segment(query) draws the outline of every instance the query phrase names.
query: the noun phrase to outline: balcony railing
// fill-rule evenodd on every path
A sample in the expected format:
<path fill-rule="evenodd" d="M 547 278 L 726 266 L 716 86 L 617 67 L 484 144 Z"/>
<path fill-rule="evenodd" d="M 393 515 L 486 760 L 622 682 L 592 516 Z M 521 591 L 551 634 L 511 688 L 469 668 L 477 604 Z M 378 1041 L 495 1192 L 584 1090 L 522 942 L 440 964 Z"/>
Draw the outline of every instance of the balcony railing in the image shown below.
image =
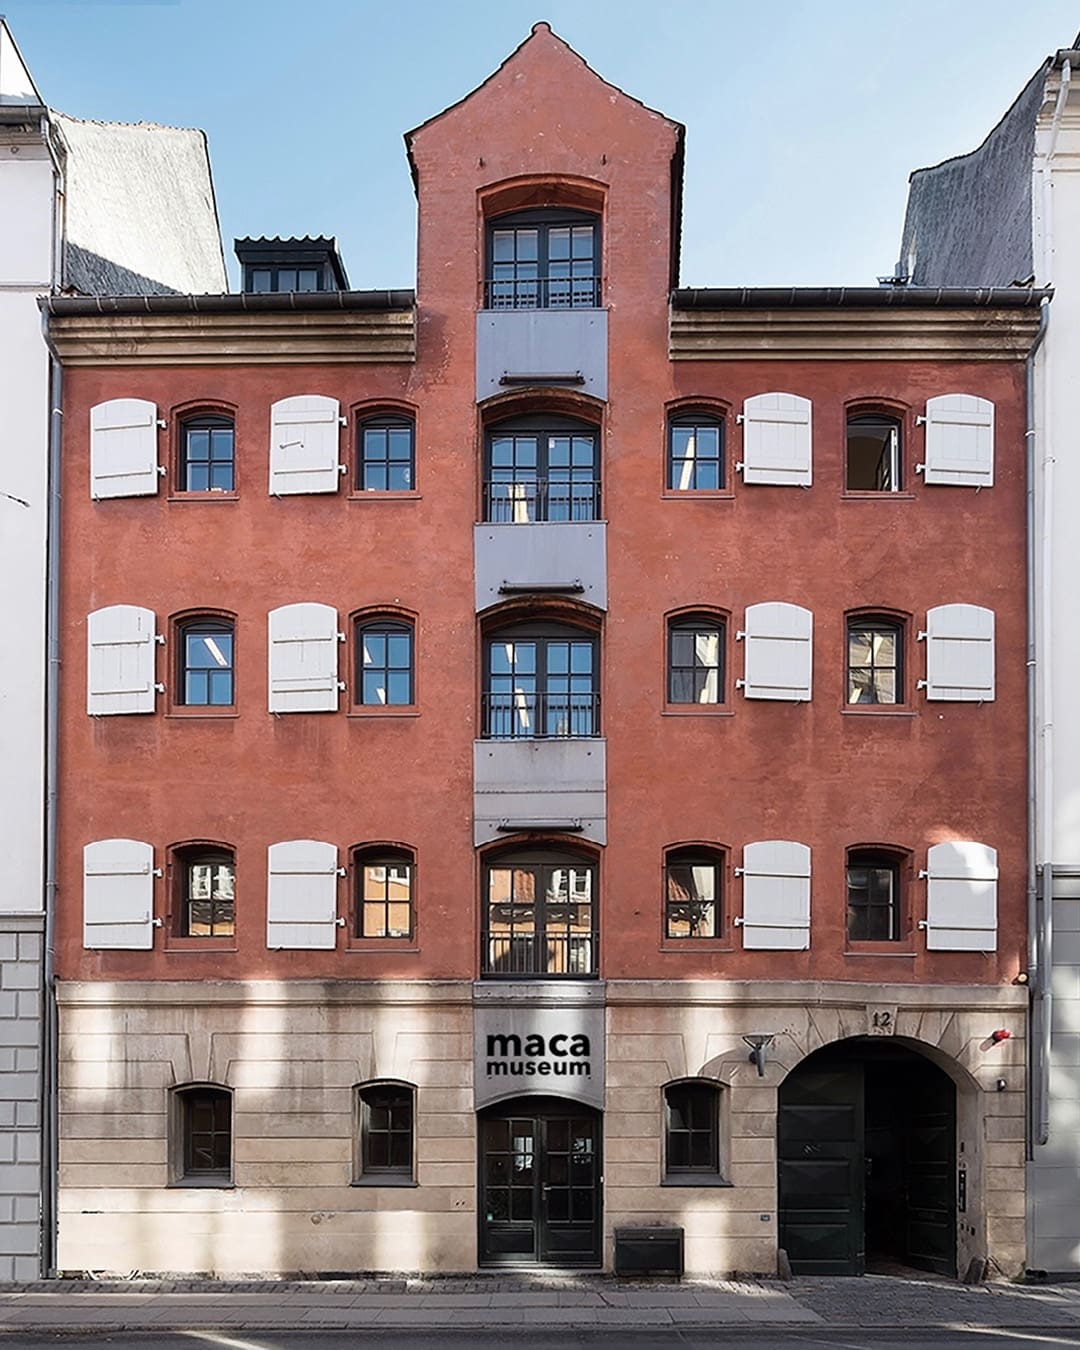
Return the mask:
<path fill-rule="evenodd" d="M 595 975 L 596 934 L 516 934 L 512 935 L 488 933 L 482 949 L 482 974 L 488 976 L 545 976 L 584 977 Z"/>
<path fill-rule="evenodd" d="M 509 693 L 485 693 L 482 697 L 483 737 L 487 739 L 535 739 L 592 737 L 599 734 L 599 695 L 592 693 L 535 693 L 516 691 Z"/>
<path fill-rule="evenodd" d="M 514 482 L 488 480 L 484 485 L 484 519 L 487 523 L 588 522 L 600 519 L 600 483 L 596 480 L 559 481 L 547 479 L 528 479 Z"/>
<path fill-rule="evenodd" d="M 484 284 L 484 308 L 490 310 L 539 310 L 598 308 L 601 302 L 601 278 L 597 276 L 526 278 L 487 280 Z"/>

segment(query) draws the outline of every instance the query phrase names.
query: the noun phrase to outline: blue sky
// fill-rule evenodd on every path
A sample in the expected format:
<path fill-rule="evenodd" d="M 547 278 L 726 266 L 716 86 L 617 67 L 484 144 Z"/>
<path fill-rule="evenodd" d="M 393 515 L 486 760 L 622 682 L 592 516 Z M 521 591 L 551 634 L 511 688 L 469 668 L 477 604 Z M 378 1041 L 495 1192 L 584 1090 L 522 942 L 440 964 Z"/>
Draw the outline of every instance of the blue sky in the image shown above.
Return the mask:
<path fill-rule="evenodd" d="M 998 120 L 1044 56 L 1072 42 L 1080 25 L 1080 5 L 1066 0 L 652 0 L 304 0 L 0 0 L 0 5 L 47 102 L 78 117 L 202 126 L 208 133 L 227 257 L 236 235 L 336 234 L 354 288 L 412 286 L 415 272 L 415 206 L 401 134 L 453 102 L 484 79 L 543 18 L 603 76 L 688 127 L 682 280 L 685 285 L 871 284 L 896 261 L 909 170 L 973 148 Z"/>

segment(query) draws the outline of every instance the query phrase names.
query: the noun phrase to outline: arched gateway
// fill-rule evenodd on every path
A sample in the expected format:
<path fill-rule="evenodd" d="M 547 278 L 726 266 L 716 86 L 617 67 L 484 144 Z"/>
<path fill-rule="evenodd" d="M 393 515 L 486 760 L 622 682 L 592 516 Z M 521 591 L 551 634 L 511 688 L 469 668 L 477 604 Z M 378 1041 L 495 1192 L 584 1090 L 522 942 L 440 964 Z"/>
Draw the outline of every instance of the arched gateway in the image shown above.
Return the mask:
<path fill-rule="evenodd" d="M 795 1273 L 857 1275 L 873 1269 L 906 1266 L 950 1276 L 957 1274 L 956 1234 L 958 1194 L 956 1085 L 946 1072 L 922 1054 L 892 1040 L 857 1037 L 818 1049 L 791 1071 L 780 1088 L 777 1130 L 779 1238 Z"/>

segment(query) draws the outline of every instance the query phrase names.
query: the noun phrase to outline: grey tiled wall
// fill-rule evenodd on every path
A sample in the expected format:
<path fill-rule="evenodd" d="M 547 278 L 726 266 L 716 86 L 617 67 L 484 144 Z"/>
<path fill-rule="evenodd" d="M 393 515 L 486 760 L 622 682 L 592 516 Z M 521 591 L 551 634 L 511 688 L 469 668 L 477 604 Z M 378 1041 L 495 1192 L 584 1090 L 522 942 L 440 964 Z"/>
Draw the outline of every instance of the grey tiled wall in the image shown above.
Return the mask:
<path fill-rule="evenodd" d="M 41 1140 L 42 980 L 42 920 L 36 916 L 0 916 L 0 1281 L 34 1280 L 40 1277 Z"/>

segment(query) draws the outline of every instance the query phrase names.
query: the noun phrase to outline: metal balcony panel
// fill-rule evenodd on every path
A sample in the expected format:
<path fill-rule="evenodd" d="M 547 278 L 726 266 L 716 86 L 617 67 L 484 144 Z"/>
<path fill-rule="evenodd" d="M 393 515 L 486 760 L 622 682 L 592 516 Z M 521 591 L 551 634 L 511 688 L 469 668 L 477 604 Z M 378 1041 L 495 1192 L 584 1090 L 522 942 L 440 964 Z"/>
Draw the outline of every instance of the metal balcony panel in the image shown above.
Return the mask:
<path fill-rule="evenodd" d="M 531 583 L 539 593 L 550 593 L 554 585 L 574 583 L 573 595 L 601 610 L 607 609 L 606 527 L 604 521 L 496 524 L 477 524 L 474 535 L 476 611 L 481 611 L 513 594 L 527 593 Z"/>
<path fill-rule="evenodd" d="M 606 844 L 606 741 L 601 738 L 555 738 L 548 740 L 479 740 L 474 743 L 474 841 L 478 845 L 506 837 L 520 821 L 522 829 L 536 830 L 549 821 L 551 832 L 557 833 L 559 822 L 570 820 L 581 825 L 573 836 Z"/>
<path fill-rule="evenodd" d="M 581 376 L 571 387 L 601 400 L 607 399 L 607 311 L 603 309 L 515 309 L 478 311 L 477 318 L 476 374 L 477 403 L 507 390 L 502 377 L 511 374 L 517 387 L 529 387 L 520 383 L 523 376 L 536 375 L 538 385 L 550 386 L 553 371 Z"/>

